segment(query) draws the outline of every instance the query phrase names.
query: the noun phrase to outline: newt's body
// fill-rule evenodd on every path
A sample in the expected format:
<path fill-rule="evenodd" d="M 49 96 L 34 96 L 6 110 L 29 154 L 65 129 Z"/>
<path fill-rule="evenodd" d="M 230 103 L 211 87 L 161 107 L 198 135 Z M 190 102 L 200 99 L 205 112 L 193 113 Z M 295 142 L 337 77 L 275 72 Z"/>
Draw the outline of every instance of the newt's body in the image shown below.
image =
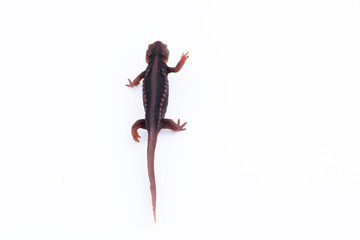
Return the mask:
<path fill-rule="evenodd" d="M 154 158 L 157 136 L 161 129 L 170 129 L 176 131 L 185 130 L 186 123 L 180 125 L 180 119 L 176 124 L 172 119 L 164 119 L 167 107 L 169 91 L 167 75 L 172 72 L 178 72 L 184 65 L 188 57 L 187 53 L 182 55 L 181 59 L 175 68 L 168 67 L 166 63 L 167 63 L 169 52 L 166 45 L 159 41 L 157 41 L 149 45 L 146 54 L 146 60 L 148 66 L 133 82 L 129 81 L 128 87 L 133 87 L 138 85 L 143 78 L 143 101 L 145 112 L 145 119 L 141 119 L 135 122 L 132 128 L 132 135 L 135 141 L 139 142 L 140 137 L 136 129 L 142 128 L 148 130 L 148 138 L 147 161 L 150 184 L 150 188 L 152 197 L 152 202 L 154 218 L 156 223 L 156 189 L 154 169 Z"/>

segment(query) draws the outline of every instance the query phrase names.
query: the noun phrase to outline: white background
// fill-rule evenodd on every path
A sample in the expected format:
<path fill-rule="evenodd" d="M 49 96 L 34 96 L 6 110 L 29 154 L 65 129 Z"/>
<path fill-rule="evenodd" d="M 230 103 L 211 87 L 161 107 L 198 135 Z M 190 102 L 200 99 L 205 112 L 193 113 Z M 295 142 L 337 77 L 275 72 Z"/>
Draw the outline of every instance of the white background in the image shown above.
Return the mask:
<path fill-rule="evenodd" d="M 0 239 L 205 239 L 211 237 L 219 239 L 360 239 L 360 33 L 360 2 L 354 0 L 244 1 L 0 1 Z M 141 131 L 141 143 L 135 143 L 130 134 L 131 124 L 144 116 L 140 87 L 132 89 L 124 87 L 128 78 L 133 79 L 146 68 L 145 53 L 148 44 L 158 40 L 165 42 L 170 50 L 169 66 L 175 66 L 183 51 L 190 51 L 190 57 L 181 72 L 169 75 L 170 95 L 167 117 L 189 122 L 185 132 L 162 131 L 159 136 L 155 162 L 158 191 L 157 224 L 153 223 L 146 165 L 146 131 Z"/>

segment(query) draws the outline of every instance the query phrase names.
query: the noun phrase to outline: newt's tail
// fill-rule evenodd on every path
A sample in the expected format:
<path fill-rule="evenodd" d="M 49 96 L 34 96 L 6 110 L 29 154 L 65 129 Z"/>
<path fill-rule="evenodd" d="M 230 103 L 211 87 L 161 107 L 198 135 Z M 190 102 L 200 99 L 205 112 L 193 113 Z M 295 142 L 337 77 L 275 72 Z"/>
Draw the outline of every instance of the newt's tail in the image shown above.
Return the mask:
<path fill-rule="evenodd" d="M 149 131 L 148 143 L 147 156 L 147 162 L 148 172 L 150 183 L 150 187 L 152 199 L 152 203 L 154 219 L 154 220 L 156 224 L 156 185 L 155 180 L 154 165 L 154 161 L 155 151 L 157 139 L 157 132 L 155 131 Z"/>

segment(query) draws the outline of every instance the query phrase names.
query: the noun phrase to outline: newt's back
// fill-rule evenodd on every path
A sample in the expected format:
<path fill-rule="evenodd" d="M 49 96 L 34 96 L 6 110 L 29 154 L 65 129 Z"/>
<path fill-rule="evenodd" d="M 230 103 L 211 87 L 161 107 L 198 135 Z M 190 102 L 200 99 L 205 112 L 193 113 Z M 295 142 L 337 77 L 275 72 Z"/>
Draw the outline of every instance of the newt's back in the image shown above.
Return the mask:
<path fill-rule="evenodd" d="M 168 53 L 166 46 L 160 42 L 155 42 L 149 49 L 147 53 L 148 65 L 145 75 L 143 83 L 143 101 L 145 110 L 145 114 L 146 127 L 148 131 L 158 132 L 161 128 L 160 124 L 165 115 L 168 102 L 168 81 L 167 77 L 168 73 L 168 67 L 166 64 Z"/>

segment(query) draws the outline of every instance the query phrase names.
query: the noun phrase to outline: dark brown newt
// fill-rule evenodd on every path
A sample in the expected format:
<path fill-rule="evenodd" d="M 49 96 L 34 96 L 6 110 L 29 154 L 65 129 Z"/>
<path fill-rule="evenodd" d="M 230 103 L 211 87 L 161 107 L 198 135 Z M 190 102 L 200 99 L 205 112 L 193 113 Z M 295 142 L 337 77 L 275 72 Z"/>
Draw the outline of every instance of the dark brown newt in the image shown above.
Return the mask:
<path fill-rule="evenodd" d="M 152 203 L 154 219 L 156 223 L 156 188 L 154 168 L 154 159 L 157 137 L 161 129 L 170 129 L 176 131 L 181 131 L 185 129 L 186 122 L 181 125 L 179 119 L 176 124 L 173 120 L 164 118 L 167 109 L 169 92 L 168 80 L 167 75 L 173 72 L 179 72 L 185 63 L 188 57 L 188 52 L 182 54 L 181 58 L 176 67 L 168 67 L 167 64 L 169 53 L 167 45 L 159 41 L 157 41 L 149 45 L 146 54 L 146 61 L 148 64 L 147 68 L 135 78 L 133 82 L 129 79 L 129 83 L 125 86 L 132 87 L 139 85 L 140 81 L 144 78 L 143 85 L 143 101 L 145 112 L 145 119 L 138 120 L 133 124 L 131 132 L 134 140 L 138 143 L 140 136 L 137 130 L 140 128 L 148 130 L 147 164 L 150 183 L 150 187 L 152 198 Z"/>

